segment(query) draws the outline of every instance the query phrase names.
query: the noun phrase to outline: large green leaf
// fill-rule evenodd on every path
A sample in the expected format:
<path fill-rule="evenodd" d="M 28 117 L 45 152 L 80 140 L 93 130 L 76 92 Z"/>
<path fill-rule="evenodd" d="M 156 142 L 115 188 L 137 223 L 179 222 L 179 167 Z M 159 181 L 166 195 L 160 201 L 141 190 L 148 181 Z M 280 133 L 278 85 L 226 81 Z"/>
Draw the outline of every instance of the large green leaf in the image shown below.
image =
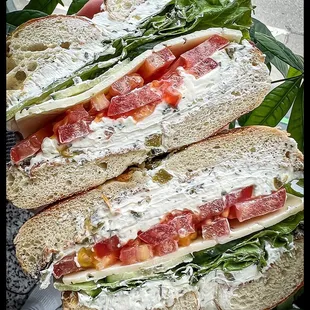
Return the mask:
<path fill-rule="evenodd" d="M 267 35 L 275 39 L 271 32 L 264 23 L 254 18 L 252 18 L 253 22 L 253 24 L 250 30 L 250 34 L 251 38 L 256 44 L 257 46 L 266 56 L 265 62 L 268 64 L 268 63 L 272 63 L 281 73 L 284 77 L 287 75 L 288 69 L 288 65 L 283 61 L 273 54 L 257 41 L 255 34 L 258 33 L 262 33 Z"/>
<path fill-rule="evenodd" d="M 11 27 L 11 30 L 15 29 L 17 27 L 23 23 L 26 22 L 31 19 L 41 17 L 47 16 L 47 14 L 40 11 L 34 10 L 20 10 L 16 11 L 10 12 L 6 14 L 6 19 L 7 27 Z"/>
<path fill-rule="evenodd" d="M 61 4 L 63 7 L 64 5 L 61 0 L 30 0 L 30 2 L 23 8 L 26 9 L 37 10 L 43 12 L 47 14 L 52 14 L 57 5 L 57 4 Z"/>
<path fill-rule="evenodd" d="M 298 144 L 298 147 L 301 152 L 305 151 L 304 150 L 304 84 L 303 82 L 300 88 L 299 88 L 297 96 L 292 109 L 289 121 L 287 128 L 287 130 L 295 140 Z"/>
<path fill-rule="evenodd" d="M 256 40 L 268 51 L 272 53 L 272 54 L 291 66 L 303 72 L 304 71 L 304 67 L 302 62 L 300 58 L 295 55 L 291 50 L 282 43 L 281 42 L 266 34 L 257 32 L 255 35 Z"/>
<path fill-rule="evenodd" d="M 67 14 L 67 15 L 71 15 L 76 13 L 89 1 L 87 0 L 73 0 L 71 3 L 71 4 L 68 9 Z"/>
<path fill-rule="evenodd" d="M 288 80 L 281 84 L 277 87 L 270 91 L 263 101 L 260 106 L 253 110 L 244 125 L 246 126 L 251 125 L 265 125 L 273 127 L 277 125 L 286 114 L 290 108 L 294 101 L 298 92 L 299 87 L 301 80 L 300 76 L 294 79 Z"/>
<path fill-rule="evenodd" d="M 290 67 L 287 73 L 287 76 L 285 77 L 290 78 L 295 77 L 301 75 L 302 73 L 302 72 L 292 67 Z"/>

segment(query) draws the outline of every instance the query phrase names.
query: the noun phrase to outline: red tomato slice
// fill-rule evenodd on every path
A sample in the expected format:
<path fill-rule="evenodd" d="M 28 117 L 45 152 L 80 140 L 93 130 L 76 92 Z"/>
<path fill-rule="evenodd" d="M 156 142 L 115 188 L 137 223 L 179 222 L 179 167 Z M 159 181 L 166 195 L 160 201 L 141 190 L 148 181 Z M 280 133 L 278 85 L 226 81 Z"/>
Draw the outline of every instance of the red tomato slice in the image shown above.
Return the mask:
<path fill-rule="evenodd" d="M 168 239 L 163 240 L 162 242 L 158 244 L 154 247 L 154 251 L 155 255 L 160 256 L 161 256 L 174 252 L 178 249 L 178 244 L 176 240 L 168 238 Z"/>
<path fill-rule="evenodd" d="M 157 52 L 153 52 L 144 62 L 138 71 L 145 80 L 156 79 L 155 75 L 157 76 L 162 74 L 176 58 L 170 50 L 171 49 L 167 48 L 167 47 Z"/>
<path fill-rule="evenodd" d="M 167 103 L 174 107 L 178 107 L 177 106 L 182 97 L 182 95 L 178 90 L 171 86 L 166 88 L 163 94 L 163 100 Z"/>
<path fill-rule="evenodd" d="M 208 219 L 203 222 L 201 227 L 202 231 L 202 235 L 203 239 L 216 239 L 219 237 L 226 236 L 230 234 L 230 228 L 229 223 L 227 219 L 222 217 L 219 217 L 214 220 L 213 221 L 209 219 Z"/>
<path fill-rule="evenodd" d="M 63 144 L 72 142 L 72 141 L 85 136 L 89 134 L 90 133 L 89 122 L 89 121 L 84 120 L 80 120 L 75 123 L 71 124 L 70 123 L 63 125 L 59 126 L 58 131 L 58 136 L 59 142 Z"/>
<path fill-rule="evenodd" d="M 138 234 L 138 238 L 144 242 L 148 244 L 155 245 L 157 245 L 164 241 L 164 240 L 168 238 L 171 239 L 176 239 L 178 236 L 176 229 L 172 226 L 165 224 L 157 224 L 152 228 L 144 232 L 139 232 Z"/>
<path fill-rule="evenodd" d="M 264 215 L 279 209 L 283 207 L 285 203 L 286 199 L 286 192 L 285 188 L 281 188 L 280 190 L 276 191 L 269 195 L 261 196 L 246 200 L 235 204 L 236 211 L 236 215 L 237 219 L 241 222 L 259 216 Z"/>
<path fill-rule="evenodd" d="M 110 103 L 106 97 L 104 93 L 100 93 L 102 94 L 98 94 L 90 99 L 90 105 L 88 113 L 90 115 L 94 115 L 98 114 L 98 112 L 102 111 L 108 107 Z M 87 116 L 84 117 L 88 117 L 88 114 Z"/>
<path fill-rule="evenodd" d="M 166 80 L 168 79 L 173 75 L 177 75 L 176 70 L 179 67 L 184 66 L 184 59 L 183 59 L 179 57 L 169 68 L 166 73 L 162 75 L 162 76 L 158 78 L 162 80 Z"/>
<path fill-rule="evenodd" d="M 149 83 L 141 88 L 139 88 L 127 94 L 114 97 L 111 99 L 111 103 L 108 109 L 108 116 L 120 115 L 136 109 L 151 103 L 157 103 L 161 101 L 161 92 L 151 87 Z"/>
<path fill-rule="evenodd" d="M 74 259 L 76 255 L 76 253 L 75 253 L 68 255 L 63 258 L 58 262 L 54 264 L 53 269 L 53 273 L 56 279 L 58 279 L 64 275 L 68 274 L 82 270 L 82 268 L 78 267 L 75 262 Z"/>
<path fill-rule="evenodd" d="M 93 249 L 95 253 L 96 257 L 101 258 L 107 255 L 112 254 L 116 254 L 118 257 L 120 250 L 120 242 L 118 237 L 116 236 L 112 236 L 111 238 L 105 239 L 99 242 L 94 245 Z"/>
<path fill-rule="evenodd" d="M 152 103 L 150 104 L 149 104 L 134 110 L 129 113 L 128 116 L 132 116 L 137 122 L 141 121 L 153 113 L 156 107 L 156 104 Z"/>
<path fill-rule="evenodd" d="M 79 105 L 75 106 L 67 110 L 63 116 L 53 125 L 53 131 L 56 136 L 58 136 L 58 130 L 60 126 L 69 124 L 73 124 L 81 120 L 90 120 L 88 112 L 86 111 L 82 104 Z"/>
<path fill-rule="evenodd" d="M 10 154 L 10 155 L 12 162 L 17 163 L 33 155 L 38 152 L 41 148 L 42 143 L 44 139 L 44 138 L 49 137 L 53 135 L 52 125 L 50 124 L 31 135 L 27 138 L 23 140 L 18 143 L 11 149 Z"/>
<path fill-rule="evenodd" d="M 110 266 L 114 264 L 118 261 L 118 255 L 114 254 L 110 254 L 103 257 L 95 260 L 94 263 L 95 267 L 97 270 L 101 270 Z"/>
<path fill-rule="evenodd" d="M 195 65 L 209 57 L 215 52 L 220 49 L 224 48 L 226 46 L 230 43 L 230 41 L 218 35 L 213 35 L 205 41 L 196 47 L 182 54 L 180 57 L 184 62 L 184 67 L 187 69 L 191 68 Z"/>
<path fill-rule="evenodd" d="M 186 213 L 174 215 L 170 216 L 170 219 L 166 222 L 167 224 L 172 226 L 177 231 L 179 238 L 183 238 L 195 232 L 194 216 L 195 215 L 190 213 L 190 211 Z"/>
<path fill-rule="evenodd" d="M 120 255 L 120 259 L 123 264 L 127 265 L 148 260 L 152 258 L 153 257 L 153 253 L 152 246 L 147 244 L 142 244 L 140 245 L 124 246 L 121 250 Z"/>
<path fill-rule="evenodd" d="M 246 188 L 236 190 L 230 193 L 225 196 L 225 202 L 227 207 L 231 207 L 232 206 L 236 204 L 234 203 L 240 202 L 247 199 L 251 198 L 253 193 L 254 186 L 252 184 L 251 186 L 245 187 Z"/>
<path fill-rule="evenodd" d="M 80 120 L 87 119 L 89 116 L 88 112 L 85 109 L 82 104 L 75 106 L 66 111 L 68 123 L 71 124 L 75 123 Z"/>
<path fill-rule="evenodd" d="M 195 78 L 199 78 L 208 73 L 214 69 L 218 66 L 218 63 L 212 59 L 211 58 L 207 58 L 199 62 L 189 69 L 188 68 L 187 72 L 195 76 Z"/>
<path fill-rule="evenodd" d="M 139 88 L 143 86 L 144 82 L 143 78 L 138 74 L 137 73 L 133 73 L 125 76 L 120 79 L 112 84 L 109 91 L 109 94 L 111 97 L 119 95 L 123 95 L 128 93 L 132 90 L 136 88 Z"/>
<path fill-rule="evenodd" d="M 214 216 L 219 215 L 224 211 L 225 205 L 224 199 L 220 198 L 210 202 L 208 202 L 204 205 L 199 207 L 200 213 L 200 218 L 203 219 L 210 218 Z"/>

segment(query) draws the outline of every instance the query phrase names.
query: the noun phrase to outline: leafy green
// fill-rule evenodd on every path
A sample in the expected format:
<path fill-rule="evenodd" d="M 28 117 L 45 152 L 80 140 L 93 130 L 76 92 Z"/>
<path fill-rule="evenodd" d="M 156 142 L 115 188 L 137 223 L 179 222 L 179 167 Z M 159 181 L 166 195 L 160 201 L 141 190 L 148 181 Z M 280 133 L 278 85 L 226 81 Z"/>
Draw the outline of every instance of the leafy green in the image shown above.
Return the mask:
<path fill-rule="evenodd" d="M 47 14 L 52 14 L 55 9 L 57 5 L 58 4 L 62 4 L 60 5 L 64 6 L 63 2 L 60 0 L 30 0 L 30 1 L 24 8 L 24 9 L 29 10 L 35 10 L 40 11 Z"/>
<path fill-rule="evenodd" d="M 292 109 L 289 121 L 287 128 L 287 130 L 295 140 L 298 144 L 298 147 L 301 152 L 305 151 L 304 150 L 304 117 L 303 113 L 304 109 L 304 84 L 303 82 L 301 86 L 299 89 L 295 100 Z"/>
<path fill-rule="evenodd" d="M 282 43 L 281 42 L 276 40 L 272 37 L 263 33 L 255 33 L 255 37 L 257 41 L 258 42 L 268 51 L 292 67 L 298 70 L 303 72 L 304 71 L 304 67 L 303 63 L 300 58 L 295 55 L 291 50 Z"/>
<path fill-rule="evenodd" d="M 304 197 L 303 189 L 304 187 L 304 181 L 305 180 L 301 179 L 297 181 L 299 182 L 293 181 L 292 181 L 284 185 L 286 192 L 299 197 Z M 293 187 L 297 186 L 297 188 L 296 189 Z"/>
<path fill-rule="evenodd" d="M 73 0 L 70 5 L 67 12 L 67 15 L 71 15 L 76 13 L 89 1 L 87 0 Z"/>
<path fill-rule="evenodd" d="M 193 253 L 193 258 L 191 262 L 187 263 L 182 263 L 165 272 L 155 273 L 145 273 L 144 278 L 134 278 L 137 275 L 133 272 L 133 278 L 125 277 L 121 280 L 110 283 L 109 284 L 105 278 L 96 282 L 92 281 L 83 283 L 68 285 L 58 282 L 53 283 L 56 289 L 63 291 L 69 290 L 74 291 L 83 291 L 89 294 L 95 289 L 94 295 L 98 294 L 98 288 L 104 288 L 109 291 L 127 290 L 139 286 L 148 281 L 159 279 L 171 279 L 180 278 L 191 269 L 191 276 L 190 280 L 193 285 L 203 276 L 215 269 L 220 269 L 227 273 L 243 269 L 254 264 L 260 269 L 266 266 L 268 257 L 265 247 L 267 242 L 273 247 L 289 247 L 293 239 L 293 232 L 304 218 L 302 211 L 277 224 L 261 231 L 230 242 L 225 244 L 219 244 L 212 248 Z"/>
<path fill-rule="evenodd" d="M 271 52 L 263 45 L 258 41 L 256 37 L 256 33 L 262 33 L 267 35 L 274 39 L 276 42 L 276 40 L 269 29 L 268 30 L 267 26 L 258 20 L 254 18 L 252 18 L 253 22 L 253 24 L 250 30 L 250 34 L 251 38 L 256 44 L 256 45 L 266 56 L 266 57 L 265 61 L 268 66 L 271 63 L 281 72 L 284 77 L 287 75 L 288 69 L 288 65 L 283 61 L 276 56 Z"/>
<path fill-rule="evenodd" d="M 20 10 L 7 13 L 6 15 L 6 19 L 7 31 L 10 32 L 14 30 L 15 28 L 31 19 L 41 17 L 47 16 L 47 14 L 43 12 L 36 10 L 27 10 L 23 9 L 25 10 Z"/>
<path fill-rule="evenodd" d="M 252 111 L 244 124 L 245 126 L 252 125 L 265 125 L 273 127 L 277 125 L 286 114 L 294 101 L 299 89 L 299 86 L 301 82 L 301 77 L 297 77 L 286 81 L 278 86 L 268 93 L 261 105 Z"/>
<path fill-rule="evenodd" d="M 289 68 L 289 69 L 286 77 L 289 78 L 295 77 L 301 75 L 302 73 L 302 72 L 292 67 Z"/>

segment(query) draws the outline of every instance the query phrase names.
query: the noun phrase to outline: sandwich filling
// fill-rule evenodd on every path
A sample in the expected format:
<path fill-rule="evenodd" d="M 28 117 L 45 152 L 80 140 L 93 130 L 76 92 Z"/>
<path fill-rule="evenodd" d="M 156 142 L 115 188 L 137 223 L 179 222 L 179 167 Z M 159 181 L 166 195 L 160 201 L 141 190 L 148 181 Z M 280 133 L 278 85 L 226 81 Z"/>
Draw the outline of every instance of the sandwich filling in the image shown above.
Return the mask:
<path fill-rule="evenodd" d="M 96 95 L 87 102 L 74 106 L 58 117 L 52 122 L 16 145 L 11 151 L 11 158 L 13 163 L 22 163 L 26 158 L 31 158 L 30 167 L 47 162 L 63 162 L 67 160 L 83 161 L 136 149 L 156 149 L 161 152 L 170 147 L 165 142 L 165 136 L 169 136 L 169 126 L 175 122 L 185 119 L 188 114 L 198 110 L 204 105 L 210 105 L 210 109 L 214 108 L 214 104 L 207 98 L 221 96 L 220 92 L 229 92 L 234 80 L 243 75 L 249 65 L 253 66 L 249 60 L 252 56 L 254 47 L 245 40 L 240 44 L 231 42 L 225 38 L 218 35 L 212 35 L 207 40 L 195 47 L 178 55 L 176 51 L 166 47 L 151 54 L 140 66 L 136 71 L 126 75 L 111 85 L 107 90 Z M 261 70 L 260 65 L 257 65 L 257 70 Z"/>
<path fill-rule="evenodd" d="M 182 262 L 171 265 L 161 266 L 161 271 L 154 266 L 147 269 L 112 275 L 98 281 L 91 281 L 73 284 L 66 284 L 56 281 L 53 286 L 62 291 L 73 291 L 78 292 L 78 302 L 82 305 L 96 309 L 123 309 L 125 304 L 130 308 L 137 309 L 171 307 L 179 297 L 189 292 L 194 292 L 200 306 L 217 309 L 213 303 L 219 285 L 235 288 L 244 283 L 258 279 L 281 258 L 283 254 L 295 251 L 296 247 L 295 243 L 303 234 L 303 213 L 299 212 L 275 225 L 263 230 L 224 244 L 219 244 L 211 248 L 196 252 L 183 258 Z M 142 297 L 143 303 L 139 303 Z"/>
<path fill-rule="evenodd" d="M 78 251 L 64 257 L 53 266 L 53 274 L 57 279 L 65 275 L 87 269 L 94 268 L 101 270 L 115 264 L 128 265 L 149 260 L 156 256 L 163 256 L 173 252 L 177 251 L 179 247 L 188 247 L 194 239 L 210 240 L 214 239 L 217 241 L 222 237 L 230 235 L 230 221 L 235 219 L 239 222 L 243 222 L 253 218 L 273 212 L 283 207 L 286 200 L 286 189 L 282 188 L 267 195 L 252 197 L 253 191 L 253 186 L 249 186 L 235 191 L 225 195 L 219 199 L 208 202 L 203 205 L 198 207 L 200 213 L 189 210 L 174 210 L 162 217 L 161 221 L 146 231 L 139 230 L 135 239 L 130 239 L 127 243 L 121 244 L 118 236 L 114 235 L 109 238 L 104 238 L 91 247 L 83 247 Z"/>

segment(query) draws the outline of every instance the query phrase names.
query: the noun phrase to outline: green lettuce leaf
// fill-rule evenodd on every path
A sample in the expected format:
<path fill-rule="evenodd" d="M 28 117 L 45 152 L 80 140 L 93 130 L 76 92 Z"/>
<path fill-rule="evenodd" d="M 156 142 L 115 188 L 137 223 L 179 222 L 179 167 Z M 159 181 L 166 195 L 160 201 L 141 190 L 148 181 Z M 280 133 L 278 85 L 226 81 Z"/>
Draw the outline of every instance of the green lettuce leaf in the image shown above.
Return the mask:
<path fill-rule="evenodd" d="M 265 247 L 267 242 L 274 248 L 285 247 L 289 249 L 290 245 L 293 240 L 293 232 L 304 218 L 303 212 L 300 212 L 275 225 L 263 230 L 225 244 L 219 244 L 214 247 L 191 254 L 194 257 L 190 263 L 182 263 L 165 272 L 156 273 L 151 273 L 143 278 L 135 278 L 108 283 L 106 278 L 96 282 L 92 281 L 83 283 L 68 285 L 58 282 L 54 283 L 55 288 L 61 291 L 82 291 L 90 295 L 96 296 L 101 288 L 111 292 L 115 292 L 121 290 L 128 290 L 141 285 L 147 281 L 162 279 L 170 279 L 181 278 L 191 267 L 192 273 L 190 281 L 193 285 L 203 276 L 216 269 L 220 269 L 229 274 L 229 272 L 241 270 L 254 264 L 261 270 L 267 263 L 268 255 Z"/>

